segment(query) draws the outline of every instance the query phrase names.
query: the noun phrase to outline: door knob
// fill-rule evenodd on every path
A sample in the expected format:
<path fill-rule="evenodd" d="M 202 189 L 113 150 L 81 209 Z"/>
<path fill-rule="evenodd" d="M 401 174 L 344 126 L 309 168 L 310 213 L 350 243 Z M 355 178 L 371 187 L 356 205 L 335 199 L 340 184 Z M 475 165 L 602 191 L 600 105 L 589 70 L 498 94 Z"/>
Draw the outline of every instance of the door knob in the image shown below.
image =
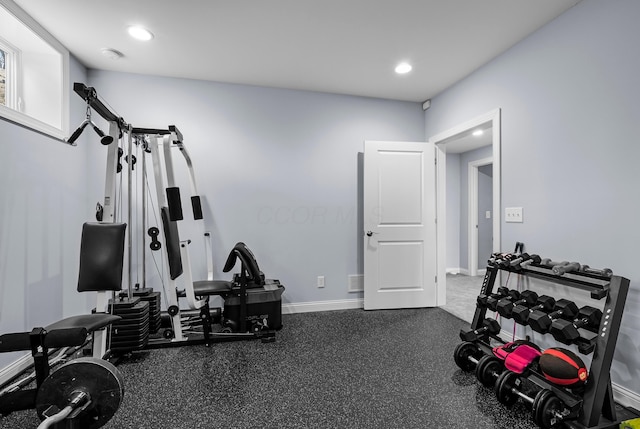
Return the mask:
<path fill-rule="evenodd" d="M 370 237 L 374 234 L 376 234 L 376 232 L 370 231 L 370 230 L 366 232 L 366 234 L 369 238 Z"/>

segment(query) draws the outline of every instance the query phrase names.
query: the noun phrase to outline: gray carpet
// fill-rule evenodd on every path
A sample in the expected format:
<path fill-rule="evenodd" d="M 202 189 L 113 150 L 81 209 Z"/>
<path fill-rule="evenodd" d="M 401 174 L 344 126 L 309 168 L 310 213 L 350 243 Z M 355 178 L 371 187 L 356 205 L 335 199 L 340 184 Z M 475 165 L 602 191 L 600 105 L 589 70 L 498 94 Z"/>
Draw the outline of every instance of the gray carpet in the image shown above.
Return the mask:
<path fill-rule="evenodd" d="M 126 396 L 116 415 L 105 427 L 113 429 L 178 428 L 534 428 L 528 412 L 520 402 L 510 410 L 497 403 L 492 390 L 482 387 L 471 373 L 464 373 L 453 363 L 452 352 L 459 342 L 458 332 L 466 323 L 440 308 L 410 310 L 374 311 L 353 310 L 287 315 L 283 316 L 284 328 L 279 332 L 275 343 L 245 342 L 217 344 L 210 348 L 195 346 L 137 352 L 118 366 L 126 382 Z M 39 422 L 34 411 L 23 411 L 0 420 L 1 428 L 36 428 Z"/>
<path fill-rule="evenodd" d="M 463 274 L 447 274 L 446 279 L 446 305 L 441 307 L 443 309 L 465 321 L 471 323 L 476 307 L 476 298 L 480 292 L 484 277 L 484 275 L 471 277 Z"/>

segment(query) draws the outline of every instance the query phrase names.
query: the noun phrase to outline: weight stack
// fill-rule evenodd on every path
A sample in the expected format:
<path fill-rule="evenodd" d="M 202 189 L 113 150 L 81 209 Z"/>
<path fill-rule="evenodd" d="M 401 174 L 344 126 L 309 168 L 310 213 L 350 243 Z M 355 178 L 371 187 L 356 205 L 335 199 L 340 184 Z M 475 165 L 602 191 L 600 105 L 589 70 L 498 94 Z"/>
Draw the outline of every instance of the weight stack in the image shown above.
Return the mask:
<path fill-rule="evenodd" d="M 141 300 L 140 296 L 131 298 L 121 298 L 116 301 L 110 300 L 109 305 L 109 311 L 113 314 L 121 317 L 122 319 L 112 324 L 111 337 L 111 352 L 122 352 L 120 353 L 143 349 L 148 344 L 150 321 L 149 302 Z"/>
<path fill-rule="evenodd" d="M 153 292 L 153 288 L 139 288 L 133 290 L 133 297 L 139 297 L 141 300 L 149 303 L 149 334 L 155 334 L 160 330 L 161 326 L 161 292 Z"/>

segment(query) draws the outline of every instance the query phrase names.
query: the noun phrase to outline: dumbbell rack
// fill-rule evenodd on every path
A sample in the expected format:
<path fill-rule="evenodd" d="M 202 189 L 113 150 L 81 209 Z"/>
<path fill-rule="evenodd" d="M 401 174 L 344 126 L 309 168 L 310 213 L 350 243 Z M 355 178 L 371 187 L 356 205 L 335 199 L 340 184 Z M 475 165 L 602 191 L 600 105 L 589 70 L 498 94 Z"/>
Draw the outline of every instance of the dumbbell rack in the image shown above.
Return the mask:
<path fill-rule="evenodd" d="M 580 396 L 551 383 L 541 374 L 531 371 L 527 375 L 528 380 L 542 388 L 552 390 L 578 418 L 564 423 L 565 427 L 578 429 L 618 427 L 620 421 L 638 416 L 623 408 L 617 407 L 614 401 L 610 373 L 611 366 L 630 282 L 626 278 L 618 276 L 605 276 L 582 272 L 570 272 L 560 276 L 553 273 L 551 267 L 532 264 L 525 266 L 503 266 L 489 261 L 480 293 L 488 295 L 492 293 L 497 278 L 500 271 L 508 272 L 588 291 L 593 299 L 601 299 L 606 298 L 603 310 L 603 315 L 596 336 L 589 340 L 582 338 L 576 343 L 581 353 L 590 354 L 593 350 L 593 357 L 584 391 Z M 485 335 L 474 342 L 486 354 L 492 355 L 491 338 L 503 343 L 506 342 L 496 335 Z M 475 312 L 470 326 L 472 330 L 481 328 L 488 308 L 478 305 Z"/>

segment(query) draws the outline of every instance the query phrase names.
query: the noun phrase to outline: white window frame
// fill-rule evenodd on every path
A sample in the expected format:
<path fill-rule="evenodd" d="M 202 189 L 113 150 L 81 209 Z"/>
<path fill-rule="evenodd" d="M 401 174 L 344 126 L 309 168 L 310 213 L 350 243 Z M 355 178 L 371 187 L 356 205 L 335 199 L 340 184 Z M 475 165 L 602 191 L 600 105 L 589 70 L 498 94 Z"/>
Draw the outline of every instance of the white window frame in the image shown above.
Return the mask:
<path fill-rule="evenodd" d="M 69 80 L 69 51 L 29 15 L 11 0 L 0 0 L 0 13 L 7 12 L 23 24 L 27 28 L 61 56 L 61 65 L 60 100 L 49 108 L 59 110 L 60 122 L 53 124 L 44 122 L 24 112 L 23 105 L 24 84 L 23 79 L 22 52 L 16 47 L 18 41 L 0 39 L 0 49 L 11 52 L 13 57 L 12 72 L 14 76 L 12 82 L 7 81 L 12 85 L 12 105 L 0 105 L 0 117 L 44 134 L 63 140 L 68 136 L 69 126 Z M 4 45 L 8 50 L 3 49 Z"/>
<path fill-rule="evenodd" d="M 20 111 L 20 91 L 18 85 L 18 79 L 15 78 L 21 74 L 21 51 L 2 38 L 0 36 L 0 49 L 5 53 L 5 103 L 0 105 L 1 106 Z"/>

